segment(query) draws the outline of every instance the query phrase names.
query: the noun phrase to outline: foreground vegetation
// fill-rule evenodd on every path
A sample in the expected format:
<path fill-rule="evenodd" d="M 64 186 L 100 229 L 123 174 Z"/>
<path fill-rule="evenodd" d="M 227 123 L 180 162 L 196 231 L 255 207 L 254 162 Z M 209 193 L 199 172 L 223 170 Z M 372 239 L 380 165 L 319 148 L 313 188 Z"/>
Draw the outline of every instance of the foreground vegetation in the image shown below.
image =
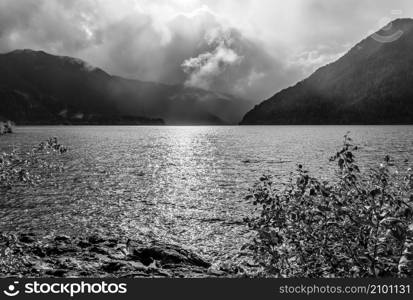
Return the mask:
<path fill-rule="evenodd" d="M 62 167 L 60 165 L 50 161 L 47 157 L 51 155 L 62 154 L 67 152 L 67 148 L 58 142 L 57 138 L 49 138 L 48 140 L 35 146 L 29 151 L 20 151 L 16 149 L 8 153 L 0 153 L 0 192 L 4 190 L 11 189 L 13 186 L 21 184 L 37 184 L 42 179 L 40 175 L 37 174 L 40 169 L 50 168 L 49 169 Z"/>
<path fill-rule="evenodd" d="M 13 129 L 13 126 L 11 121 L 2 121 L 0 116 L 0 135 L 9 134 L 7 133 L 12 133 Z"/>
<path fill-rule="evenodd" d="M 337 180 L 329 182 L 313 177 L 299 164 L 297 171 L 297 177 L 292 179 L 286 186 L 280 189 L 270 176 L 263 176 L 247 197 L 257 208 L 256 215 L 245 220 L 250 228 L 256 233 L 252 242 L 246 246 L 253 254 L 254 259 L 260 267 L 261 275 L 275 277 L 402 277 L 413 275 L 413 174 L 411 169 L 402 170 L 397 168 L 391 158 L 386 156 L 380 166 L 362 173 L 357 165 L 354 153 L 357 149 L 347 134 L 342 149 L 330 159 L 338 164 Z"/>

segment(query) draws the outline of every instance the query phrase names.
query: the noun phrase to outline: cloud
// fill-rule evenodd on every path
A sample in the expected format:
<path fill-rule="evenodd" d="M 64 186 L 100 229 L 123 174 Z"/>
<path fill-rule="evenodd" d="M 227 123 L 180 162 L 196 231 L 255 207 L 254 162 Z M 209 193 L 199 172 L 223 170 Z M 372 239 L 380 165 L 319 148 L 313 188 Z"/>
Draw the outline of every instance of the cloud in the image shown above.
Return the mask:
<path fill-rule="evenodd" d="M 31 0 L 15 1 L 10 1 L 0 0 L 0 27 L 2 28 L 0 36 L 0 48 L 3 50 L 9 50 L 24 47 L 31 47 L 43 48 L 55 52 L 75 52 L 95 44 L 98 42 L 98 36 L 91 32 L 91 20 L 88 14 L 76 10 L 73 6 L 61 1 L 46 1 L 42 0 L 36 1 Z"/>
<path fill-rule="evenodd" d="M 214 89 L 214 81 L 219 81 L 222 74 L 233 65 L 238 64 L 242 61 L 243 57 L 239 56 L 231 47 L 232 41 L 230 34 L 222 31 L 218 28 L 207 32 L 205 39 L 208 46 L 213 46 L 214 48 L 212 51 L 203 53 L 196 57 L 185 60 L 182 65 L 184 72 L 189 76 L 185 83 L 186 86 L 193 87 L 202 88 L 207 90 Z"/>
<path fill-rule="evenodd" d="M 297 69 L 301 71 L 303 78 L 307 75 L 312 73 L 321 66 L 323 66 L 331 62 L 335 61 L 344 55 L 349 47 L 348 45 L 336 45 L 332 46 L 320 45 L 319 46 L 300 52 L 290 57 L 287 63 L 289 64 L 290 68 Z"/>
<path fill-rule="evenodd" d="M 308 75 L 317 68 L 336 59 L 357 42 L 373 31 L 378 29 L 383 18 L 405 17 L 413 16 L 413 2 L 409 0 L 364 0 L 291 0 L 285 1 L 263 0 L 125 0 L 110 1 L 102 0 L 0 0 L 0 53 L 20 48 L 32 48 L 56 54 L 78 57 L 113 74 L 148 81 L 158 81 L 173 84 L 184 84 L 237 95 L 257 102 L 292 84 Z M 396 16 L 390 15 L 394 10 L 401 10 L 403 14 Z"/>

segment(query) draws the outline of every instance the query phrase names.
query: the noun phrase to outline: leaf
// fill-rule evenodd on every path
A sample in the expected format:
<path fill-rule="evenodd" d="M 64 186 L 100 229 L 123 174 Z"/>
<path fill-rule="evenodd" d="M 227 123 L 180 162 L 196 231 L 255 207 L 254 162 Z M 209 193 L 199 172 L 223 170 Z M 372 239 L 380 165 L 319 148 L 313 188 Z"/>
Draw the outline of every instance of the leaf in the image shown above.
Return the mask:
<path fill-rule="evenodd" d="M 399 223 L 403 223 L 403 221 L 398 218 L 392 217 L 388 217 L 381 220 L 379 224 L 383 226 L 391 226 L 395 225 Z"/>

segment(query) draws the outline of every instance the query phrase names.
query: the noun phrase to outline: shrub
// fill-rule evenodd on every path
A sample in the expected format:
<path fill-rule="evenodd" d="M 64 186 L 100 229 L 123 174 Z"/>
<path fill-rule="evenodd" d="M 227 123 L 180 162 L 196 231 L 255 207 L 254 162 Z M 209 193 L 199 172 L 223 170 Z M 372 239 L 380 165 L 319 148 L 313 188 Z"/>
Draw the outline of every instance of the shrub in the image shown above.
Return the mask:
<path fill-rule="evenodd" d="M 38 173 L 45 169 L 49 170 L 62 167 L 61 165 L 51 162 L 47 157 L 54 154 L 61 154 L 66 152 L 67 148 L 57 142 L 57 138 L 51 138 L 46 141 L 39 144 L 27 152 L 21 152 L 14 150 L 9 153 L 0 153 L 0 193 L 10 189 L 17 185 L 35 185 L 41 182 L 42 177 L 36 173 Z M 12 270 L 23 269 L 27 263 L 25 256 L 16 255 L 16 251 L 21 254 L 21 249 L 12 249 L 17 237 L 0 234 L 0 274 L 7 274 Z M 3 199 L 0 197 L 0 206 Z"/>
<path fill-rule="evenodd" d="M 27 257 L 23 255 L 21 247 L 20 248 L 14 247 L 17 243 L 17 236 L 13 235 L 0 234 L 0 277 L 5 277 L 9 274 L 14 272 L 17 270 L 23 270 L 27 269 L 28 259 Z"/>
<path fill-rule="evenodd" d="M 270 176 L 263 176 L 246 198 L 257 207 L 255 215 L 245 220 L 250 228 L 255 232 L 255 238 L 246 247 L 253 252 L 253 257 L 265 276 L 284 277 L 384 277 L 402 275 L 403 270 L 401 260 L 409 226 L 412 222 L 413 210 L 413 174 L 410 168 L 403 173 L 396 169 L 390 157 L 386 156 L 380 167 L 361 173 L 355 159 L 354 151 L 358 148 L 353 145 L 350 137 L 346 134 L 342 149 L 330 159 L 338 164 L 337 179 L 332 182 L 322 181 L 310 175 L 302 165 L 298 166 L 296 180 L 291 179 L 290 183 L 281 188 L 277 187 Z"/>
<path fill-rule="evenodd" d="M 53 154 L 62 154 L 67 152 L 67 148 L 57 142 L 57 138 L 51 138 L 46 141 L 39 144 L 27 152 L 21 152 L 14 150 L 8 153 L 0 153 L 0 191 L 6 189 L 6 190 L 17 184 L 35 184 L 39 182 L 41 178 L 41 176 L 37 174 L 39 170 L 48 168 L 51 169 L 57 166 L 44 158 Z"/>

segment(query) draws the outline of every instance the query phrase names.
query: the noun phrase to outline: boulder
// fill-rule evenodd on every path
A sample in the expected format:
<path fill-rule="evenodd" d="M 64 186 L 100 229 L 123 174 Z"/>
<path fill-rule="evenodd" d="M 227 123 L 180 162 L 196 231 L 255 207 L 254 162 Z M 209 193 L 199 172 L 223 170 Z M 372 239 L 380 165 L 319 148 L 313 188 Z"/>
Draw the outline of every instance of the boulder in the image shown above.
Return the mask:
<path fill-rule="evenodd" d="M 156 241 L 149 243 L 137 240 L 128 240 L 125 245 L 126 238 L 108 238 L 100 236 L 80 236 L 52 235 L 40 237 L 29 233 L 12 235 L 0 235 L 0 250 L 10 248 L 13 256 L 13 260 L 21 262 L 12 266 L 6 273 L 0 273 L 0 276 L 29 277 L 42 277 L 46 276 L 57 277 L 170 277 L 178 278 L 189 277 L 224 277 L 225 274 L 211 272 L 211 264 L 200 256 L 179 246 Z"/>
<path fill-rule="evenodd" d="M 89 243 L 94 244 L 99 244 L 105 242 L 105 239 L 102 237 L 96 234 L 91 236 L 88 239 Z"/>
<path fill-rule="evenodd" d="M 35 242 L 35 238 L 31 235 L 33 234 L 21 234 L 19 238 L 19 241 L 23 243 L 30 244 Z"/>
<path fill-rule="evenodd" d="M 72 239 L 68 236 L 64 235 L 57 235 L 54 239 L 55 241 L 60 242 L 68 242 Z"/>
<path fill-rule="evenodd" d="M 145 265 L 149 265 L 155 261 L 157 261 L 162 265 L 182 265 L 182 264 L 205 268 L 209 268 L 211 264 L 203 259 L 203 258 L 190 251 L 180 247 L 176 245 L 160 243 L 161 242 L 155 242 L 148 246 L 143 246 L 140 242 L 128 240 L 127 246 L 131 259 L 140 261 Z"/>

